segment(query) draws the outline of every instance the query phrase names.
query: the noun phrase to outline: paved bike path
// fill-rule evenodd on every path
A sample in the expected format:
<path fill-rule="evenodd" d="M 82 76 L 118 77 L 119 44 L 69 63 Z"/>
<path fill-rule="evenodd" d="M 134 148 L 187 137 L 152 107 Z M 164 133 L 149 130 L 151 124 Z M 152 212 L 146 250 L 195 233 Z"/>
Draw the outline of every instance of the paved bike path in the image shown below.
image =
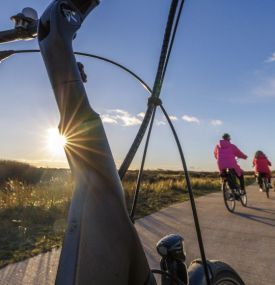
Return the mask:
<path fill-rule="evenodd" d="M 270 200 L 266 198 L 264 193 L 260 193 L 255 185 L 248 187 L 248 207 L 244 208 L 237 202 L 235 214 L 229 213 L 224 206 L 221 193 L 215 193 L 196 199 L 196 202 L 203 234 L 207 258 L 212 259 L 219 259 L 230 264 L 233 268 L 237 270 L 247 285 L 275 285 L 275 193 L 271 191 Z M 155 250 L 155 243 L 166 234 L 174 233 L 178 233 L 184 236 L 187 253 L 187 262 L 199 257 L 199 253 L 191 210 L 189 202 L 179 203 L 137 221 L 136 226 L 139 233 L 152 268 L 158 268 L 159 258 Z M 55 275 L 57 268 L 60 250 L 54 250 L 51 252 L 40 255 L 22 262 L 7 266 L 0 271 L 0 285 L 26 285 L 32 284 L 47 285 L 54 284 Z"/>

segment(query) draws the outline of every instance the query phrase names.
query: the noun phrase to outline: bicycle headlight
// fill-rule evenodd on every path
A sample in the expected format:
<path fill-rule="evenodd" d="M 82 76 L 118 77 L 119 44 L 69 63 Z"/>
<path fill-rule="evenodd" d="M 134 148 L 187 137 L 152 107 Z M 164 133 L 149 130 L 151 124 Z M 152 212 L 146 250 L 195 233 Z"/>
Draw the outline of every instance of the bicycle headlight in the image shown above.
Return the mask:
<path fill-rule="evenodd" d="M 171 234 L 164 237 L 160 240 L 159 241 L 156 246 L 157 252 L 163 257 L 170 257 L 173 259 L 180 260 L 184 262 L 186 258 L 186 255 L 183 238 L 179 235 L 175 234 Z"/>

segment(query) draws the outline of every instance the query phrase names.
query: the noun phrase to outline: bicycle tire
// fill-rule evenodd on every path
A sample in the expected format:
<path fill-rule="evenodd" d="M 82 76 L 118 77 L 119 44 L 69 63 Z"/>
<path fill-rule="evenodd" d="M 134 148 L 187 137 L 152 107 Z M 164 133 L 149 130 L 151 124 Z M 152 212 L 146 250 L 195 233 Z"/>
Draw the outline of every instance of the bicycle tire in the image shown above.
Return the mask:
<path fill-rule="evenodd" d="M 241 278 L 240 277 L 232 267 L 231 267 L 227 264 L 223 262 L 217 261 L 215 265 L 216 265 L 215 272 L 214 270 L 213 276 L 214 274 L 213 278 L 212 285 L 245 285 Z"/>
<path fill-rule="evenodd" d="M 232 267 L 225 263 L 220 261 L 208 261 L 209 271 L 210 269 L 211 275 L 211 285 L 245 285 L 244 281 L 243 281 L 239 275 Z M 189 285 L 206 285 L 205 275 L 204 274 L 204 270 L 200 260 L 197 260 L 193 261 L 188 269 L 189 275 Z"/>
<path fill-rule="evenodd" d="M 247 207 L 247 197 L 246 192 L 245 194 L 241 194 L 240 197 L 240 201 L 243 207 Z"/>
<path fill-rule="evenodd" d="M 266 195 L 269 200 L 269 187 L 267 187 L 266 194 Z"/>
<path fill-rule="evenodd" d="M 227 181 L 223 181 L 222 188 L 223 196 L 225 205 L 228 211 L 232 213 L 233 211 L 234 213 L 236 203 L 235 200 L 235 196 L 232 190 L 229 186 Z"/>
<path fill-rule="evenodd" d="M 269 198 L 269 188 L 268 183 L 266 177 L 264 177 L 263 182 L 264 190 L 266 194 L 267 198 Z"/>

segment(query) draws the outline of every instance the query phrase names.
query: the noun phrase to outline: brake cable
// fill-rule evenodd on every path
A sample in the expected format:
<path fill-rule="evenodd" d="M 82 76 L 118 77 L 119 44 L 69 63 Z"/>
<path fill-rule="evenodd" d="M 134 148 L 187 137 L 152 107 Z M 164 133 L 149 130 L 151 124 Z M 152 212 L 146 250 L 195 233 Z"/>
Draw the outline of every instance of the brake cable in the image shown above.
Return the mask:
<path fill-rule="evenodd" d="M 134 223 L 134 217 L 142 178 L 146 156 L 152 129 L 153 123 L 155 116 L 157 106 L 163 104 L 159 98 L 163 82 L 167 68 L 173 45 L 180 18 L 184 2 L 184 0 L 182 0 L 180 6 L 179 10 L 177 15 L 176 22 L 172 31 L 175 16 L 178 3 L 177 1 L 172 1 L 171 5 L 166 28 L 165 34 L 163 42 L 162 50 L 159 62 L 159 66 L 155 81 L 155 85 L 148 100 L 148 107 L 147 112 L 152 107 L 152 116 L 150 125 L 147 136 L 142 158 L 141 165 L 139 170 L 133 202 L 132 208 L 130 214 L 130 218 Z M 138 142 L 140 143 L 142 139 L 138 138 L 139 134 L 137 136 L 133 144 L 119 170 L 119 174 L 122 180 L 135 154 L 134 150 L 139 148 Z M 147 126 L 144 126 L 144 132 L 145 133 Z M 171 38 L 171 31 L 173 36 Z M 163 55 L 165 52 L 165 58 Z M 142 129 L 142 126 L 139 128 Z"/>
<path fill-rule="evenodd" d="M 172 0 L 169 13 L 165 31 L 159 62 L 154 84 L 153 89 L 151 96 L 154 97 L 159 97 L 161 89 L 163 79 L 163 75 L 164 67 L 167 66 L 167 52 L 168 52 L 171 35 L 173 25 L 178 4 L 178 0 Z M 149 103 L 143 120 L 139 130 L 122 164 L 119 169 L 119 175 L 122 180 L 131 163 L 138 149 L 143 138 L 153 113 L 154 106 Z M 181 1 L 184 2 L 184 0 Z"/>
<path fill-rule="evenodd" d="M 138 81 L 149 94 L 153 93 L 151 89 L 148 85 L 144 80 L 131 70 L 123 65 L 115 61 L 105 57 L 93 54 L 81 52 L 74 52 L 74 54 L 86 57 L 94 58 L 111 64 L 120 68 L 128 73 Z M 32 53 L 40 53 L 40 49 L 25 49 L 21 50 L 10 50 L 0 51 L 0 62 L 10 56 L 15 55 L 13 54 Z"/>

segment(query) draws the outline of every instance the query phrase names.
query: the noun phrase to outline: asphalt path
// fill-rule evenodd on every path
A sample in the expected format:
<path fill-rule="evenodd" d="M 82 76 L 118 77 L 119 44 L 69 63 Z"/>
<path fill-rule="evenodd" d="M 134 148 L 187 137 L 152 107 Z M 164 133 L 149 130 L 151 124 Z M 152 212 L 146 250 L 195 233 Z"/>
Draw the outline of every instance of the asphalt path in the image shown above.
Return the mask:
<path fill-rule="evenodd" d="M 248 205 L 245 209 L 238 201 L 234 214 L 228 212 L 224 205 L 221 193 L 215 193 L 196 199 L 196 203 L 207 257 L 209 259 L 221 260 L 229 264 L 240 274 L 246 285 L 275 285 L 275 192 L 271 192 L 270 199 L 266 198 L 265 193 L 258 192 L 257 185 L 247 187 Z M 194 259 L 200 257 L 190 204 L 189 202 L 184 202 L 169 207 L 137 221 L 136 226 L 143 244 L 151 267 L 159 268 L 159 257 L 156 252 L 155 245 L 160 238 L 171 233 L 178 233 L 184 237 L 188 264 Z M 55 250 L 6 267 L 0 271 L 0 285 L 29 285 L 34 284 L 45 285 L 54 284 L 55 277 L 59 258 L 60 250 Z"/>

